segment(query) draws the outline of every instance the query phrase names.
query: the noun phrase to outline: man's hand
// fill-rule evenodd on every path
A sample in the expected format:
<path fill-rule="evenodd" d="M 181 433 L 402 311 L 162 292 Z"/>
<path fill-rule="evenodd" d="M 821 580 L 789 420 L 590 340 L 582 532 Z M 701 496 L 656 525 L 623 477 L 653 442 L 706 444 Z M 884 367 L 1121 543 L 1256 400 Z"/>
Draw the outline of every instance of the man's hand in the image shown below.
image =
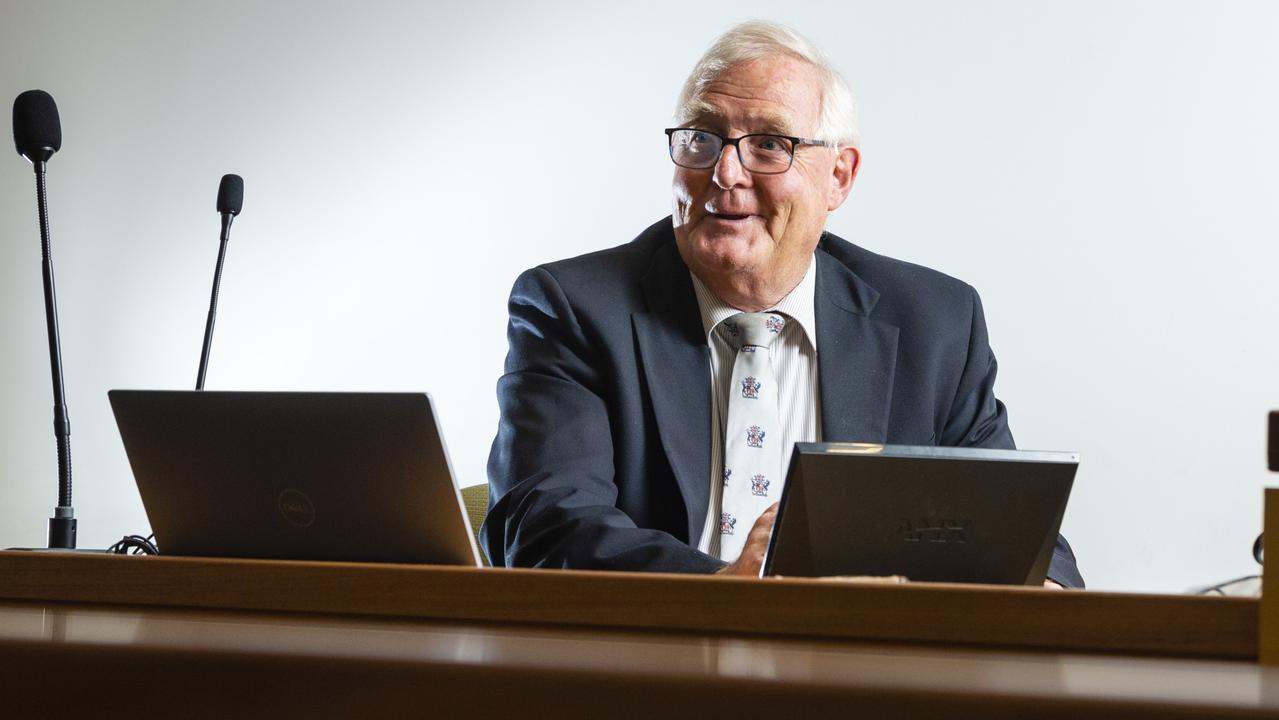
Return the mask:
<path fill-rule="evenodd" d="M 764 554 L 767 548 L 779 505 L 775 503 L 762 513 L 751 529 L 739 558 L 717 572 L 721 574 L 759 577 Z"/>
<path fill-rule="evenodd" d="M 1052 589 L 1061 590 L 1065 589 L 1063 586 L 1050 579 L 1045 579 L 1043 584 L 1045 588 Z"/>

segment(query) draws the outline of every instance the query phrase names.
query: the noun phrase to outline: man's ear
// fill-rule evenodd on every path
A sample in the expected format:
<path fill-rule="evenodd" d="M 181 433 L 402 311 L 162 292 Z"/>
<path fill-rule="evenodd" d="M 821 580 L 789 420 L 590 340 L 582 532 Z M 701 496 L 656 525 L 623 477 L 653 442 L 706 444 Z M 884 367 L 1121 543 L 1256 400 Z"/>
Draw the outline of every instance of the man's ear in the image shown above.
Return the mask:
<path fill-rule="evenodd" d="M 828 202 L 828 211 L 833 211 L 840 207 L 849 194 L 860 165 L 860 152 L 854 147 L 844 147 L 839 150 L 832 172 Z"/>

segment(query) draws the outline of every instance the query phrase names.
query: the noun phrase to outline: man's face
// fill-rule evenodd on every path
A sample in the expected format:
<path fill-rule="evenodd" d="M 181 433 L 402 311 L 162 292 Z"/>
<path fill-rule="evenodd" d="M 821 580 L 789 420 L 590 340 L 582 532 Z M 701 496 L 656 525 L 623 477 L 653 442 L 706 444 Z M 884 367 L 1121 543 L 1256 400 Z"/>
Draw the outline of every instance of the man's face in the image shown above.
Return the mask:
<path fill-rule="evenodd" d="M 691 269 L 709 285 L 730 284 L 739 288 L 756 287 L 771 292 L 790 292 L 806 270 L 828 214 L 846 198 L 856 167 L 856 153 L 850 149 L 838 156 L 825 147 L 797 146 L 791 169 L 776 175 L 754 174 L 742 168 L 736 149 L 726 145 L 715 167 L 700 170 L 677 167 L 673 180 L 675 236 L 682 256 Z M 732 66 L 707 86 L 698 98 L 703 108 L 687 126 L 709 130 L 731 138 L 752 132 L 814 138 L 821 106 L 821 84 L 816 70 L 806 62 L 782 54 Z"/>

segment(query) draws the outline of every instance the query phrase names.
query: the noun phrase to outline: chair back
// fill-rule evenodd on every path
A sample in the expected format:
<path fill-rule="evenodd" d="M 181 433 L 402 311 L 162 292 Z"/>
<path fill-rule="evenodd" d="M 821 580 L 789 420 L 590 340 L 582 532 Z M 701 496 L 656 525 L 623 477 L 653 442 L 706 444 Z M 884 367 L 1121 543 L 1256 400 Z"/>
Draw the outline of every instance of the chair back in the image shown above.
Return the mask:
<path fill-rule="evenodd" d="M 461 493 L 466 512 L 473 532 L 476 538 L 477 544 L 479 543 L 479 533 L 481 525 L 486 516 L 488 500 L 488 485 L 488 483 L 461 488 Z M 490 565 L 481 545 L 481 559 L 485 567 Z"/>

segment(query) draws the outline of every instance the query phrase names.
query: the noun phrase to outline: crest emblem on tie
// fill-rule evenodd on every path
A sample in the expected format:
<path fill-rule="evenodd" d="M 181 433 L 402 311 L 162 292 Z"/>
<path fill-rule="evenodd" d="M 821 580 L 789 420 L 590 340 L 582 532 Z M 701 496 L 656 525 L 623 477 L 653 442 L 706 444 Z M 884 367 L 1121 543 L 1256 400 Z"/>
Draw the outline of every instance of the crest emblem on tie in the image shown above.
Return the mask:
<path fill-rule="evenodd" d="M 760 383 L 752 376 L 748 376 L 742 380 L 742 397 L 750 399 L 758 399 L 759 395 Z"/>
<path fill-rule="evenodd" d="M 756 496 L 767 496 L 767 493 L 770 483 L 763 474 L 757 474 L 752 477 L 751 490 L 752 494 Z"/>
<path fill-rule="evenodd" d="M 721 513 L 721 534 L 726 535 L 733 535 L 737 519 L 728 513 Z"/>
<path fill-rule="evenodd" d="M 740 330 L 737 324 L 733 322 L 725 321 L 723 324 L 727 331 L 730 336 L 736 337 L 740 334 Z"/>
<path fill-rule="evenodd" d="M 757 425 L 752 425 L 747 430 L 747 447 L 762 448 L 763 444 L 763 440 L 765 436 L 765 432 Z"/>
<path fill-rule="evenodd" d="M 725 485 L 727 485 L 731 476 L 732 472 L 732 468 L 725 468 L 723 472 L 723 481 Z"/>
<path fill-rule="evenodd" d="M 783 329 L 785 325 L 785 321 L 779 316 L 773 315 L 768 315 L 765 320 L 765 326 L 768 331 L 774 333 L 780 333 Z"/>

